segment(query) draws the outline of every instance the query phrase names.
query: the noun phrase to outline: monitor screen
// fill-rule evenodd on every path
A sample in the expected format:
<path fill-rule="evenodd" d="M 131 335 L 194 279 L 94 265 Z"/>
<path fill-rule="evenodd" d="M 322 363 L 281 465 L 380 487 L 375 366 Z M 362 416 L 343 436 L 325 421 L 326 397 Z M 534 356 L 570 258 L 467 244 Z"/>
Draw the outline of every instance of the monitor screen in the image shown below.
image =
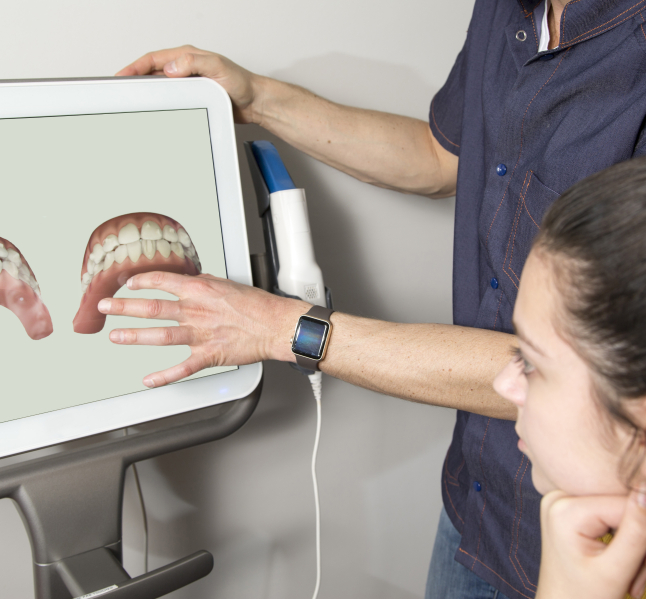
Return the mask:
<path fill-rule="evenodd" d="M 103 296 L 177 299 L 160 291 L 130 292 L 123 284 L 134 273 L 158 270 L 194 275 L 203 272 L 226 278 L 227 272 L 207 109 L 185 109 L 0 119 L 0 320 L 3 385 L 0 403 L 0 423 L 11 421 L 147 390 L 141 381 L 145 375 L 178 364 L 191 354 L 187 346 L 154 347 L 114 345 L 107 335 L 113 328 L 176 325 L 159 321 L 100 315 L 95 306 Z M 236 368 L 209 368 L 190 378 L 201 378 Z"/>

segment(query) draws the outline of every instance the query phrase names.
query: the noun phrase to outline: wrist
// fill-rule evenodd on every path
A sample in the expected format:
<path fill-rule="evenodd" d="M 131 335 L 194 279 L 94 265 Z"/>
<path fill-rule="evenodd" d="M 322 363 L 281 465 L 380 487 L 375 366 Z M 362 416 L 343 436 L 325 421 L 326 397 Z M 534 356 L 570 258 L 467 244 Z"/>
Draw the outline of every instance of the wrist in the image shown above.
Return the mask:
<path fill-rule="evenodd" d="M 310 309 L 311 305 L 304 301 L 291 299 L 283 299 L 280 303 L 280 309 L 275 316 L 276 327 L 268 354 L 270 359 L 288 362 L 296 362 L 296 359 L 291 349 L 291 340 L 297 323 L 301 315 L 305 314 Z"/>

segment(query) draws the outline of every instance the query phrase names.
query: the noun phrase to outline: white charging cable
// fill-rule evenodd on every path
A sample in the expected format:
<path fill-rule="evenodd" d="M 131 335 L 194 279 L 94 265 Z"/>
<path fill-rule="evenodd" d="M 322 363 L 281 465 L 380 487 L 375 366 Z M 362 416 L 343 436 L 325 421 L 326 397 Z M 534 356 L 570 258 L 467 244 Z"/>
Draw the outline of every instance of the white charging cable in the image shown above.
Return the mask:
<path fill-rule="evenodd" d="M 322 372 L 318 371 L 313 374 L 308 376 L 312 387 L 317 406 L 317 421 L 315 439 L 311 467 L 314 492 L 315 506 L 316 534 L 316 567 L 317 569 L 315 591 L 314 589 L 313 599 L 317 598 L 320 586 L 321 578 L 321 524 L 320 509 L 318 487 L 316 472 L 316 465 L 321 429 L 321 403 L 322 381 Z"/>

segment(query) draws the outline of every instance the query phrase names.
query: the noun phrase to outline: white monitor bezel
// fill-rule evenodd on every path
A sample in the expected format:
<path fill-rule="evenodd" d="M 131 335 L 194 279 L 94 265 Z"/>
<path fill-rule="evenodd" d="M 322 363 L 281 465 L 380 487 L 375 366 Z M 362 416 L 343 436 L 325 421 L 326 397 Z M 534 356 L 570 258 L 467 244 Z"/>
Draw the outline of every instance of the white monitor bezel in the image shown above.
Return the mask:
<path fill-rule="evenodd" d="M 231 103 L 224 89 L 216 83 L 206 78 L 170 79 L 164 77 L 118 78 L 0 82 L 0 119 L 191 109 L 207 109 L 228 279 L 251 286 L 252 280 Z M 0 458 L 146 422 L 246 397 L 259 385 L 262 377 L 262 363 L 241 366 L 235 370 L 156 389 L 148 390 L 0 423 Z M 136 403 L 131 400 L 134 394 L 139 396 Z"/>

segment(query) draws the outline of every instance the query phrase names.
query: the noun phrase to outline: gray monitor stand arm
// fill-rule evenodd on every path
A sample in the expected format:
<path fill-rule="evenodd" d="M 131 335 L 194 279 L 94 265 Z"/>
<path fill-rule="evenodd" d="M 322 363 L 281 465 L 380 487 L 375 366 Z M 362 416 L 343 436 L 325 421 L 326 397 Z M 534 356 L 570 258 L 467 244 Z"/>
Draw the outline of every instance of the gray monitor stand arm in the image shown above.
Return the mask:
<path fill-rule="evenodd" d="M 156 599 L 205 576 L 213 569 L 213 556 L 205 550 L 131 580 L 122 565 L 121 523 L 123 492 L 126 469 L 133 463 L 222 438 L 236 431 L 248 420 L 257 405 L 262 383 L 248 397 L 137 427 L 131 435 L 105 440 L 105 434 L 89 445 L 3 467 L 0 460 L 0 498 L 10 497 L 16 502 L 28 532 L 32 548 L 36 599 L 72 599 L 97 592 L 94 596 L 109 599 Z"/>

